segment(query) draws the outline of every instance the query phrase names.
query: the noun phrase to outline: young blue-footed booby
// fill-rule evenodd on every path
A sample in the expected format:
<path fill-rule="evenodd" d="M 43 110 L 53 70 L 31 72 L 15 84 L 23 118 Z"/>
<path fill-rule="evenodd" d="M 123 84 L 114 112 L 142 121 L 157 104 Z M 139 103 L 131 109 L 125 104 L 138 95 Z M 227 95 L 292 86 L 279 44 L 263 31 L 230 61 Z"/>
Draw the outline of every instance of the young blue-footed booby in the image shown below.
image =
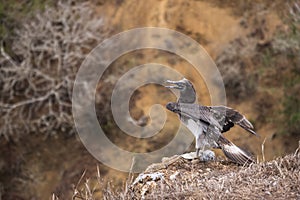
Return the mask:
<path fill-rule="evenodd" d="M 221 148 L 226 156 L 232 161 L 240 164 L 244 164 L 254 162 L 250 155 L 249 155 L 224 137 L 222 133 L 227 131 L 236 124 L 240 126 L 249 132 L 256 135 L 252 125 L 244 116 L 237 111 L 231 108 L 223 106 L 203 106 L 196 104 L 194 104 L 196 100 L 196 93 L 191 82 L 184 78 L 179 81 L 168 81 L 166 82 L 174 85 L 165 87 L 177 89 L 181 92 L 177 102 L 178 103 L 168 103 L 166 107 L 171 111 L 178 114 L 182 123 L 192 132 L 196 139 L 196 155 L 199 156 L 199 153 L 207 152 L 206 149 L 215 148 Z"/>

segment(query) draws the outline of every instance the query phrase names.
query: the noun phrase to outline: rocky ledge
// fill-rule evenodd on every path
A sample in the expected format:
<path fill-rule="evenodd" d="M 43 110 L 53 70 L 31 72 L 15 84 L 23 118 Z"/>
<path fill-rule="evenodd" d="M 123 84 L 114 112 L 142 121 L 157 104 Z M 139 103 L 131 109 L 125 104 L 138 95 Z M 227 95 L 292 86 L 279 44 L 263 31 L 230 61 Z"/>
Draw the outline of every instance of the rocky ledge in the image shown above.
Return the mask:
<path fill-rule="evenodd" d="M 278 158 L 272 161 L 255 164 L 248 166 L 240 166 L 224 160 L 218 157 L 215 161 L 205 162 L 201 162 L 198 160 L 192 160 L 186 159 L 180 156 L 174 156 L 170 158 L 163 158 L 161 163 L 151 164 L 145 171 L 139 175 L 131 185 L 130 190 L 133 199 L 225 199 L 239 198 L 246 199 L 276 199 L 280 198 L 291 199 L 300 199 L 300 154 L 298 148 L 296 152 L 282 158 Z"/>

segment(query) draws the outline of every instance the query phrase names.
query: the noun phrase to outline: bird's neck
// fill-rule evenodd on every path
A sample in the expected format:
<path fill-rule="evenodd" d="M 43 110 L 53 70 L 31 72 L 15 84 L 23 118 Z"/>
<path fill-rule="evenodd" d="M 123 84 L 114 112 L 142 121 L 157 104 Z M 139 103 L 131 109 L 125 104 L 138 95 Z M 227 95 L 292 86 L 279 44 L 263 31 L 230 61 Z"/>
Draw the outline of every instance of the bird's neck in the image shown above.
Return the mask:
<path fill-rule="evenodd" d="M 196 99 L 196 96 L 194 92 L 192 91 L 185 91 L 180 93 L 180 98 L 178 100 L 179 103 L 195 103 Z"/>

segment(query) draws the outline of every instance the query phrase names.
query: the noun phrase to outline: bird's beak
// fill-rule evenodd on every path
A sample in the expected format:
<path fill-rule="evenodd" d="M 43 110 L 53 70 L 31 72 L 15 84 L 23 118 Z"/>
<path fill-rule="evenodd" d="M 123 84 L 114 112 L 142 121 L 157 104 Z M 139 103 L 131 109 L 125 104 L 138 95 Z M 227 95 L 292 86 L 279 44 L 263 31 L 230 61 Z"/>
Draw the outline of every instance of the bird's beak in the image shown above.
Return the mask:
<path fill-rule="evenodd" d="M 168 104 L 167 102 L 166 108 L 171 111 L 176 113 L 177 112 L 178 112 L 177 106 L 178 107 L 177 103 L 173 102 L 169 102 Z"/>
<path fill-rule="evenodd" d="M 172 84 L 174 85 L 168 85 L 164 86 L 167 88 L 176 89 L 182 89 L 183 87 L 182 86 L 182 82 L 180 81 L 176 81 L 166 80 L 165 83 Z"/>

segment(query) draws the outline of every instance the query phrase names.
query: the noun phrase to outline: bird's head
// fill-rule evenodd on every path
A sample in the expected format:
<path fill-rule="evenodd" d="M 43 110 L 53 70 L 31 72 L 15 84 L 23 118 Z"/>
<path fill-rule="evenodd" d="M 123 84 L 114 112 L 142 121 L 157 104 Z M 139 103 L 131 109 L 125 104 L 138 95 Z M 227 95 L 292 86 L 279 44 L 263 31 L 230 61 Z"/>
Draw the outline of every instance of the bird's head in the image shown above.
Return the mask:
<path fill-rule="evenodd" d="M 187 79 L 185 78 L 182 79 L 178 81 L 174 81 L 168 80 L 165 82 L 171 85 L 166 85 L 165 87 L 173 89 L 176 89 L 180 91 L 180 97 L 179 102 L 186 103 L 194 103 L 196 100 L 196 93 L 192 83 Z"/>
<path fill-rule="evenodd" d="M 182 79 L 178 81 L 167 80 L 166 83 L 170 84 L 172 85 L 166 85 L 165 87 L 173 89 L 177 89 L 178 90 L 183 91 L 190 87 L 194 88 L 193 87 L 193 86 L 189 80 L 185 78 Z"/>
<path fill-rule="evenodd" d="M 176 113 L 179 112 L 178 103 L 174 102 L 170 102 L 166 104 L 166 108 L 171 111 Z"/>

